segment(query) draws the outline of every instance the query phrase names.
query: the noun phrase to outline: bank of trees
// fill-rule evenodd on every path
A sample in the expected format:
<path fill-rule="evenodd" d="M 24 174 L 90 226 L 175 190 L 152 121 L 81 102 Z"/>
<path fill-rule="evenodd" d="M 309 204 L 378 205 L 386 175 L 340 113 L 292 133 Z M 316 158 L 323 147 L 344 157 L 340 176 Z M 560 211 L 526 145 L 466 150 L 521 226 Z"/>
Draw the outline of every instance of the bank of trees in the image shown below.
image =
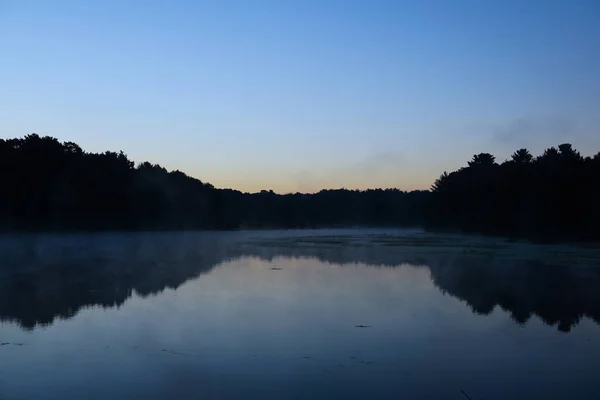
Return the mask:
<path fill-rule="evenodd" d="M 592 157 L 584 157 L 569 144 L 560 144 L 558 148 L 552 147 L 536 158 L 524 148 L 513 153 L 511 158 L 499 164 L 491 154 L 483 153 L 474 156 L 467 166 L 456 171 L 442 174 L 433 184 L 432 191 L 434 201 L 430 220 L 435 226 L 469 231 L 539 239 L 566 239 L 571 240 L 600 238 L 600 152 Z"/>
<path fill-rule="evenodd" d="M 315 194 L 293 194 L 279 195 L 267 190 L 252 194 L 229 189 L 221 190 L 178 171 L 168 171 L 159 165 L 145 162 L 136 165 L 122 152 L 88 153 L 72 142 L 61 142 L 55 138 L 33 134 L 20 138 L 0 141 L 0 228 L 4 230 L 27 231 L 58 230 L 174 230 L 260 228 L 293 228 L 347 226 L 382 226 L 417 225 L 421 223 L 429 192 L 406 192 L 394 189 L 358 191 L 346 190 L 324 190 Z"/>
<path fill-rule="evenodd" d="M 429 191 L 407 192 L 395 189 L 355 190 L 324 190 L 314 194 L 277 194 L 267 191 L 251 194 L 229 189 L 218 189 L 178 171 L 168 171 L 159 165 L 146 162 L 136 165 L 122 152 L 89 153 L 81 149 L 77 144 L 32 134 L 21 138 L 0 140 L 0 228 L 6 231 L 77 230 L 149 230 L 334 227 L 357 226 L 418 226 L 543 239 L 581 239 L 600 238 L 597 227 L 600 223 L 600 152 L 593 157 L 583 157 L 569 144 L 552 147 L 536 158 L 525 149 L 517 150 L 509 160 L 498 164 L 492 154 L 482 153 L 474 156 L 463 169 L 440 175 Z"/>

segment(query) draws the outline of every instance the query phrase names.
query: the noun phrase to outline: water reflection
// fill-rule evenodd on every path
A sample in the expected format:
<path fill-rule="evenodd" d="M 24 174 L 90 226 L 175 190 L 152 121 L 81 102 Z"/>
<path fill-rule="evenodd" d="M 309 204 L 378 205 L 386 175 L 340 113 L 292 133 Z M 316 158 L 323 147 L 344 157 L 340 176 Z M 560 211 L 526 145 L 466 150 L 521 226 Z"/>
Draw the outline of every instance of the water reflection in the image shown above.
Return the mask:
<path fill-rule="evenodd" d="M 466 302 L 475 314 L 487 315 L 497 306 L 508 312 L 515 323 L 522 324 L 535 315 L 547 324 L 567 333 L 585 316 L 600 324 L 600 269 L 584 266 L 572 267 L 548 264 L 538 260 L 503 259 L 490 256 L 473 256 L 406 252 L 402 249 L 376 245 L 360 246 L 282 246 L 249 241 L 242 235 L 227 234 L 123 234 L 32 238 L 5 238 L 2 242 L 2 266 L 0 270 L 0 320 L 14 322 L 25 329 L 52 324 L 57 318 L 66 319 L 73 317 L 82 309 L 91 306 L 120 307 L 134 292 L 143 297 L 159 293 L 167 288 L 174 288 L 211 270 L 224 261 L 245 256 L 253 256 L 266 261 L 279 257 L 310 257 L 323 262 L 345 265 L 359 262 L 378 267 L 395 267 L 402 264 L 410 264 L 429 269 L 431 280 L 440 291 Z"/>
<path fill-rule="evenodd" d="M 0 320 L 16 322 L 24 329 L 32 329 L 39 325 L 50 325 L 56 318 L 65 319 L 73 317 L 83 308 L 91 306 L 120 307 L 134 292 L 143 297 L 159 293 L 168 288 L 176 288 L 187 281 L 209 271 L 219 263 L 227 259 L 226 244 L 217 237 L 190 235 L 145 234 L 102 235 L 5 239 L 3 243 L 3 264 L 0 268 Z"/>

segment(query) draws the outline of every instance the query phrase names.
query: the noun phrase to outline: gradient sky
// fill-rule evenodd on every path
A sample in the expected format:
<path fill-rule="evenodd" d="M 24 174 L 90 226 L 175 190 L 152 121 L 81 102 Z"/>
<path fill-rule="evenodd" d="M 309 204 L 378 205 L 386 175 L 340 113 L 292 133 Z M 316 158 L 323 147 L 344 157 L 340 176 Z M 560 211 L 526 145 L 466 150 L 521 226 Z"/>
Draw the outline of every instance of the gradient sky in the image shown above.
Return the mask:
<path fill-rule="evenodd" d="M 600 1 L 452 0 L 338 0 L 154 1 L 150 0 L 56 1 L 0 0 L 0 136 L 7 138 L 34 132 L 76 142 L 88 151 L 123 150 L 135 161 L 146 160 L 183 171 L 216 186 L 251 191 L 270 188 L 277 192 L 316 191 L 322 188 L 398 187 L 404 189 L 427 188 L 442 171 L 461 167 L 475 152 L 490 151 L 501 161 L 521 146 L 537 153 L 550 146 L 568 141 L 588 156 L 600 150 Z"/>

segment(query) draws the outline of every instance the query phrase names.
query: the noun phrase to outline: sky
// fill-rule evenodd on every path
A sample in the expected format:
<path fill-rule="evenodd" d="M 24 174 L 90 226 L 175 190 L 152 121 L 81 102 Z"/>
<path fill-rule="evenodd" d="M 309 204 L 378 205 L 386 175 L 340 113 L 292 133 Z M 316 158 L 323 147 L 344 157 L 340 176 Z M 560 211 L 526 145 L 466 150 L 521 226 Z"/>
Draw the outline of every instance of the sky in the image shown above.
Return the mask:
<path fill-rule="evenodd" d="M 123 150 L 135 162 L 147 161 L 178 170 L 217 186 L 252 192 L 270 188 L 276 192 L 314 192 L 324 188 L 375 188 L 426 189 L 441 172 L 462 167 L 477 152 L 491 152 L 500 162 L 521 146 L 535 153 L 567 141 L 587 156 L 600 151 L 600 0 L 412 0 L 238 0 L 202 1 L 106 0 L 100 1 L 0 0 L 0 138 L 20 137 L 33 132 L 75 142 L 88 151 Z"/>

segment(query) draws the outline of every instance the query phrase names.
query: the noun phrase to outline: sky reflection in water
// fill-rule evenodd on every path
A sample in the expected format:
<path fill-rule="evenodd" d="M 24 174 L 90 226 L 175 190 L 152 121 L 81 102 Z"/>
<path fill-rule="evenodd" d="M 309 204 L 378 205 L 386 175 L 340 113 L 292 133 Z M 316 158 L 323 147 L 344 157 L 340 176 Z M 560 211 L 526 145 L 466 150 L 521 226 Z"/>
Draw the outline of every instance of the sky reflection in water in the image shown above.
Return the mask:
<path fill-rule="evenodd" d="M 241 234 L 145 234 L 36 239 L 2 242 L 5 261 L 0 273 L 0 358 L 0 398 L 346 398 L 463 398 L 461 388 L 474 399 L 541 398 L 598 398 L 595 372 L 600 370 L 599 310 L 600 276 L 597 269 L 581 265 L 566 267 L 537 260 L 502 257 L 499 252 L 473 255 L 463 247 L 457 252 L 429 248 L 384 246 L 385 240 L 372 240 L 365 246 L 351 245 L 333 236 L 316 244 L 298 239 L 293 246 L 284 246 L 277 236 L 254 239 Z"/>

